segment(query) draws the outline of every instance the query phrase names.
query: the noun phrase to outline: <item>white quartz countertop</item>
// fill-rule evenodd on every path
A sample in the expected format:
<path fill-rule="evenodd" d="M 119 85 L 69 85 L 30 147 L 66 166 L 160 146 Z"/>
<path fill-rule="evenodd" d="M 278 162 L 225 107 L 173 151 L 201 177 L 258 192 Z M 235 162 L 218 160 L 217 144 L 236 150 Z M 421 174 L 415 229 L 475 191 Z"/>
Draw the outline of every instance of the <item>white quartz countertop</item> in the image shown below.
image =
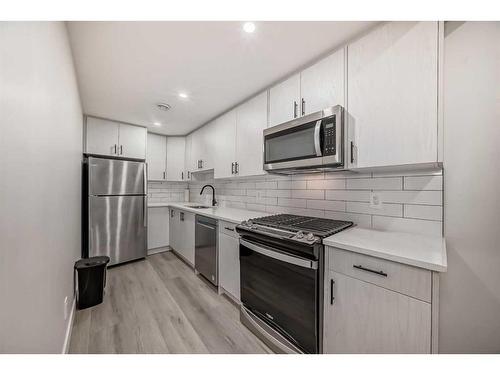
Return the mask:
<path fill-rule="evenodd" d="M 447 268 L 447 261 L 445 240 L 443 237 L 429 236 L 398 232 L 389 232 L 353 227 L 331 236 L 322 241 L 325 245 L 393 261 L 434 271 L 446 272 Z"/>
<path fill-rule="evenodd" d="M 195 202 L 168 202 L 166 203 L 149 203 L 148 208 L 161 207 L 170 207 L 180 209 L 184 211 L 191 212 L 213 218 L 236 223 L 240 223 L 245 220 L 258 217 L 269 215 L 268 213 L 227 207 L 212 207 L 204 209 L 197 209 L 187 206 L 194 205 L 203 205 Z"/>

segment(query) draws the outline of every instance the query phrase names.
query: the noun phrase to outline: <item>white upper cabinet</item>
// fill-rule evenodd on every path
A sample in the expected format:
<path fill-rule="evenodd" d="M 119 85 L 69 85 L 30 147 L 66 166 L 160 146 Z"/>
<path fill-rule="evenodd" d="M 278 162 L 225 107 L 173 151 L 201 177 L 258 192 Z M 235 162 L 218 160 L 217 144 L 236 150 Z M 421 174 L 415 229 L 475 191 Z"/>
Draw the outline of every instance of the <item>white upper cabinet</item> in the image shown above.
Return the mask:
<path fill-rule="evenodd" d="M 305 115 L 322 110 L 335 105 L 345 105 L 345 49 L 343 48 L 334 53 L 301 72 L 300 77 L 301 84 L 300 85 L 301 94 L 300 107 L 300 114 Z"/>
<path fill-rule="evenodd" d="M 353 142 L 354 150 L 352 157 L 355 161 L 348 166 L 359 168 L 437 162 L 438 110 L 437 106 L 438 70 L 438 22 L 388 22 L 348 46 L 348 112 L 347 117 L 349 142 Z"/>
<path fill-rule="evenodd" d="M 89 154 L 111 156 L 127 158 L 146 159 L 146 144 L 147 132 L 146 128 L 116 122 L 92 117 L 87 117 L 86 122 L 86 143 L 85 152 Z"/>
<path fill-rule="evenodd" d="M 217 119 L 215 125 L 215 144 L 213 148 L 214 154 L 214 178 L 225 178 L 235 176 L 236 150 L 236 125 L 237 117 L 236 110 L 231 110 Z"/>
<path fill-rule="evenodd" d="M 146 128 L 125 124 L 120 123 L 119 130 L 119 156 L 129 158 L 146 159 L 146 152 L 147 132 Z"/>
<path fill-rule="evenodd" d="M 203 138 L 203 134 L 202 130 L 206 125 L 198 129 L 191 134 L 191 168 L 190 166 L 192 172 L 196 171 L 201 169 L 201 162 L 202 156 L 204 152 L 203 147 L 204 147 Z"/>
<path fill-rule="evenodd" d="M 115 156 L 118 156 L 119 148 L 118 139 L 119 127 L 119 123 L 107 120 L 91 117 L 86 117 L 86 153 L 91 154 Z"/>
<path fill-rule="evenodd" d="M 203 137 L 203 154 L 201 155 L 202 165 L 202 170 L 208 170 L 214 168 L 214 149 L 217 143 L 216 136 L 217 138 L 216 125 L 217 127 L 216 121 L 213 121 L 208 124 L 202 128 L 203 132 L 202 131 Z"/>
<path fill-rule="evenodd" d="M 263 168 L 263 131 L 267 126 L 268 92 L 265 91 L 239 106 L 237 110 L 236 145 L 236 174 L 239 176 L 249 176 L 266 174 Z"/>
<path fill-rule="evenodd" d="M 186 176 L 185 175 L 185 137 L 167 137 L 167 164 L 166 175 L 168 181 L 184 181 Z"/>
<path fill-rule="evenodd" d="M 191 152 L 192 148 L 192 134 L 189 134 L 189 135 L 185 137 L 185 179 L 187 180 L 191 180 L 191 172 L 193 169 L 192 156 Z"/>
<path fill-rule="evenodd" d="M 269 92 L 269 125 L 272 126 L 286 122 L 300 116 L 300 74 L 295 74 L 295 75 L 271 88 Z"/>
<path fill-rule="evenodd" d="M 167 137 L 162 135 L 152 134 L 154 133 L 148 133 L 147 136 L 147 158 L 146 158 L 148 166 L 148 180 L 166 180 L 167 166 Z"/>

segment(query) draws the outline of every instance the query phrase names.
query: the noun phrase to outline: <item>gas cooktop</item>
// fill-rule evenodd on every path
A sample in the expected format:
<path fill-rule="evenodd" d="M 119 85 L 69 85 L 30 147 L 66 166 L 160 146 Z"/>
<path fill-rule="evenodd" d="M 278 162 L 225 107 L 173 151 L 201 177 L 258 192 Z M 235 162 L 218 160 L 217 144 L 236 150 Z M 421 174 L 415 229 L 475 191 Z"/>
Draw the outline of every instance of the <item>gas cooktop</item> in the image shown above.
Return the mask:
<path fill-rule="evenodd" d="M 277 214 L 253 219 L 240 223 L 240 228 L 265 234 L 298 240 L 302 242 L 315 242 L 320 239 L 328 237 L 353 225 L 351 221 L 342 221 L 330 219 L 286 214 Z"/>

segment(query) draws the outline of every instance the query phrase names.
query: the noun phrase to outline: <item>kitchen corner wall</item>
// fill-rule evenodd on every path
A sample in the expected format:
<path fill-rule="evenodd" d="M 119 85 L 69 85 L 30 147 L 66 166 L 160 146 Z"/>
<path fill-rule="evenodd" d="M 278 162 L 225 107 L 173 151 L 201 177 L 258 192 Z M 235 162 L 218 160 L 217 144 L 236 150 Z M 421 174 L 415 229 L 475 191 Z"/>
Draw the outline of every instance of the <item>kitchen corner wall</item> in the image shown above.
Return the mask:
<path fill-rule="evenodd" d="M 206 190 L 201 197 L 199 193 L 203 184 L 210 183 L 216 187 L 216 197 L 220 206 L 240 208 L 271 213 L 287 213 L 352 221 L 360 227 L 434 235 L 442 235 L 443 205 L 443 179 L 442 170 L 433 170 L 424 172 L 384 174 L 380 173 L 370 173 L 338 172 L 288 176 L 270 175 L 240 179 L 214 180 L 213 173 L 195 173 L 195 180 L 189 183 L 190 201 L 208 203 L 211 198 L 211 190 Z M 378 208 L 372 208 L 369 203 L 371 191 L 378 195 L 383 204 Z"/>
<path fill-rule="evenodd" d="M 148 203 L 180 202 L 184 202 L 184 192 L 188 187 L 188 182 L 148 182 Z"/>

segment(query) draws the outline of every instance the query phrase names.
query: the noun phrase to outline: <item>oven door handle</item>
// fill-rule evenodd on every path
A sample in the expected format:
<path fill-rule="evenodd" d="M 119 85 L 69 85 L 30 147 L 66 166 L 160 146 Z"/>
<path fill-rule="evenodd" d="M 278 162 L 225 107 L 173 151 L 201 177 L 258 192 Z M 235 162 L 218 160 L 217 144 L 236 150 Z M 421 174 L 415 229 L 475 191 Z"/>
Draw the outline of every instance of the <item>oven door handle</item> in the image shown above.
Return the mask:
<path fill-rule="evenodd" d="M 322 120 L 321 119 L 316 122 L 316 123 L 314 131 L 314 143 L 316 154 L 316 156 L 320 157 L 322 156 L 322 152 L 320 144 L 320 132 Z"/>
<path fill-rule="evenodd" d="M 318 262 L 287 255 L 277 251 L 270 247 L 255 244 L 247 241 L 243 239 L 240 239 L 240 244 L 256 252 L 268 257 L 281 261 L 299 266 L 304 268 L 313 269 L 318 269 Z"/>

